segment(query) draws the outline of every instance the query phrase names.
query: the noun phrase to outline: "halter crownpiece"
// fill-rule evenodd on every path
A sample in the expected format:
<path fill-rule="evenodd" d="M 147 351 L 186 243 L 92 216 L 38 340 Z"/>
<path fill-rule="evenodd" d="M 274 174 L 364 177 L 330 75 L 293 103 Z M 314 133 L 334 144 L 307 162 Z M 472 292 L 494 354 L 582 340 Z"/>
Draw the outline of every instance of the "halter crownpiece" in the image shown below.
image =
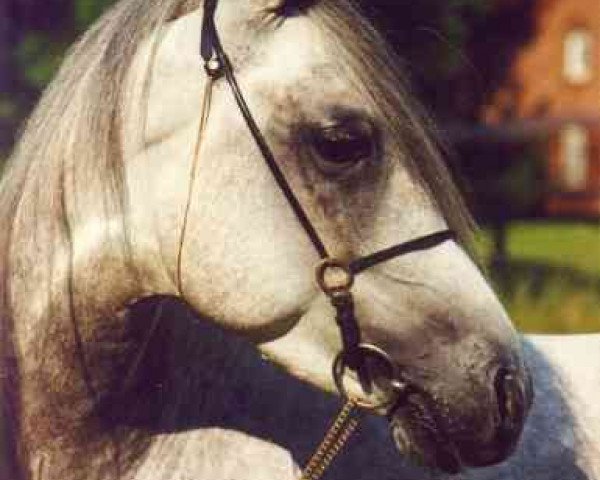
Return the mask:
<path fill-rule="evenodd" d="M 348 400 L 349 396 L 343 382 L 345 373 L 349 369 L 355 371 L 366 394 L 373 383 L 367 364 L 374 361 L 383 365 L 394 395 L 383 402 L 370 403 L 352 399 L 353 403 L 366 409 L 378 410 L 395 405 L 403 386 L 397 377 L 395 364 L 383 350 L 375 346 L 362 343 L 360 331 L 354 310 L 354 302 L 351 290 L 355 275 L 391 259 L 413 252 L 430 249 L 444 242 L 455 239 L 454 232 L 447 229 L 410 240 L 353 260 L 348 263 L 331 257 L 325 245 L 284 175 L 277 162 L 273 153 L 250 111 L 235 76 L 233 67 L 223 48 L 215 23 L 215 16 L 218 0 L 205 0 L 200 45 L 200 52 L 207 75 L 214 80 L 224 76 L 227 82 L 251 134 L 277 184 L 314 247 L 321 260 L 316 267 L 316 281 L 320 288 L 329 298 L 336 311 L 336 320 L 340 330 L 343 348 L 334 361 L 333 370 L 334 381 L 342 396 Z M 330 276 L 332 269 L 342 273 L 343 279 L 331 282 Z"/>

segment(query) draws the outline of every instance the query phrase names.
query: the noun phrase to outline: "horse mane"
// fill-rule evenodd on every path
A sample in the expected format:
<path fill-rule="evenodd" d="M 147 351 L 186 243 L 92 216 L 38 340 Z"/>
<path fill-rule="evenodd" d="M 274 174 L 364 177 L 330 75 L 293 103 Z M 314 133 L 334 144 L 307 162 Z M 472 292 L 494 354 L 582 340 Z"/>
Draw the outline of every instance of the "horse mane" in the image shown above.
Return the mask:
<path fill-rule="evenodd" d="M 16 246 L 13 241 L 13 230 L 20 210 L 26 202 L 35 202 L 44 219 L 34 219 L 35 229 L 49 230 L 49 245 L 45 245 L 48 265 L 53 263 L 52 248 L 69 242 L 70 208 L 64 201 L 65 183 L 77 170 L 88 182 L 84 187 L 104 192 L 100 208 L 106 216 L 115 211 L 125 213 L 124 180 L 120 134 L 123 84 L 130 64 L 140 44 L 169 21 L 199 6 L 200 0 L 123 0 L 113 7 L 88 31 L 70 51 L 55 79 L 44 93 L 38 105 L 25 125 L 16 147 L 8 162 L 0 186 L 0 297 L 0 478 L 29 478 L 23 470 L 28 452 L 20 440 L 19 361 L 14 342 L 11 300 L 12 288 L 10 276 L 11 253 Z M 46 218 L 54 218 L 53 224 L 45 224 Z M 34 199 L 27 198 L 29 192 L 34 193 Z"/>
<path fill-rule="evenodd" d="M 94 214 L 101 218 L 120 217 L 124 222 L 120 238 L 126 240 L 126 200 L 121 138 L 124 82 L 133 58 L 141 43 L 157 32 L 169 21 L 198 8 L 202 0 L 120 0 L 80 40 L 70 51 L 62 67 L 25 126 L 0 183 L 0 345 L 0 478 L 29 478 L 22 470 L 27 455 L 26 446 L 19 441 L 19 360 L 15 345 L 12 309 L 13 287 L 11 277 L 13 253 L 18 246 L 13 233 L 20 211 L 35 212 L 32 224 L 37 233 L 41 232 L 39 256 L 47 262 L 50 277 L 57 249 L 69 252 L 71 231 L 78 215 Z M 395 55 L 371 26 L 347 0 L 322 0 L 307 11 L 334 40 L 348 70 L 379 109 L 404 154 L 404 161 L 428 190 L 450 226 L 463 239 L 468 239 L 470 228 L 469 217 L 451 180 L 431 133 L 430 123 L 420 107 L 413 101 Z M 85 199 L 94 194 L 101 196 L 93 207 Z M 80 204 L 98 210 L 79 212 L 76 205 Z M 40 287 L 50 290 L 49 277 Z M 70 199 L 64 196 L 69 189 L 73 192 Z M 74 185 L 76 177 L 83 185 Z"/>

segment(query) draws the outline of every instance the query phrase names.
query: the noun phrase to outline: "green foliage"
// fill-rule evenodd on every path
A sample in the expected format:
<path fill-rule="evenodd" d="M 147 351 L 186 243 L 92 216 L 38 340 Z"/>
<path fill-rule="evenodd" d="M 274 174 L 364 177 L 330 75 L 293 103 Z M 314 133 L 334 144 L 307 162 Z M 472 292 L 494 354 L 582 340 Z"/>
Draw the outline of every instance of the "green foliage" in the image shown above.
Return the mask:
<path fill-rule="evenodd" d="M 100 16 L 115 0 L 72 0 L 62 4 L 64 11 L 61 16 L 64 20 L 59 30 L 49 29 L 32 29 L 24 32 L 14 52 L 16 66 L 20 72 L 20 78 L 27 83 L 28 88 L 39 93 L 52 79 L 61 64 L 68 46 Z"/>
<path fill-rule="evenodd" d="M 88 28 L 110 5 L 114 3 L 115 0 L 73 0 L 73 16 L 76 30 L 82 31 Z"/>
<path fill-rule="evenodd" d="M 506 222 L 515 217 L 530 216 L 539 212 L 546 186 L 546 150 L 536 141 L 519 143 L 507 141 L 499 141 L 493 138 L 473 139 L 457 143 L 455 147 L 456 154 L 453 166 L 469 184 L 468 189 L 473 210 L 477 217 L 485 221 Z"/>
<path fill-rule="evenodd" d="M 474 43 L 480 43 L 486 33 L 479 31 L 486 22 L 497 15 L 497 0 L 391 0 L 358 0 L 363 9 L 385 35 L 391 44 L 405 61 L 405 69 L 410 76 L 416 92 L 438 118 L 473 117 L 483 98 L 481 83 L 486 72 L 479 69 L 471 48 Z M 496 38 L 495 53 L 502 49 L 502 41 Z M 465 102 L 465 94 L 471 97 Z M 466 85 L 475 81 L 476 85 Z M 468 76 L 468 82 L 463 81 Z"/>
<path fill-rule="evenodd" d="M 18 68 L 21 70 L 21 75 L 28 84 L 28 86 L 41 91 L 50 81 L 58 69 L 62 61 L 66 45 L 61 42 L 52 40 L 49 36 L 39 32 L 30 32 L 25 35 L 23 39 L 17 47 L 15 54 Z"/>
<path fill-rule="evenodd" d="M 447 40 L 445 45 L 441 43 L 440 60 L 440 64 L 445 66 L 446 73 L 449 75 L 465 67 L 467 45 L 470 38 L 471 29 L 470 27 L 473 22 L 478 21 L 488 15 L 492 7 L 493 1 L 487 0 L 452 0 L 447 2 L 446 7 L 446 12 L 442 17 L 440 35 Z"/>
<path fill-rule="evenodd" d="M 496 186 L 499 203 L 505 206 L 508 213 L 515 216 L 521 216 L 533 213 L 538 206 L 544 194 L 546 158 L 540 155 L 535 145 L 525 145 L 521 152 L 517 153 L 511 158 L 506 160 L 507 167 L 500 174 Z"/>
<path fill-rule="evenodd" d="M 9 90 L 0 93 L 0 150 L 4 153 L 10 150 L 19 127 L 32 109 L 40 95 L 59 69 L 67 49 L 115 0 L 45 0 L 35 5 L 35 10 L 31 7 L 22 6 L 23 14 L 9 20 L 10 31 L 5 35 L 0 35 L 0 46 L 1 64 L 4 71 L 0 71 L 0 76 L 6 75 L 2 87 Z M 22 11 L 16 7 L 15 12 Z"/>

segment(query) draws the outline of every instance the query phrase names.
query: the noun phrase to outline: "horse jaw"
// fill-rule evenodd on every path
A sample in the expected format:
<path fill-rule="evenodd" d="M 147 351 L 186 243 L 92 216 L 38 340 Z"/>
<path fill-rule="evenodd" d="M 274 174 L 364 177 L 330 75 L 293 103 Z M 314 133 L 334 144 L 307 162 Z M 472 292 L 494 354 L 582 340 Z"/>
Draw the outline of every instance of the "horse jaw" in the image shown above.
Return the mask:
<path fill-rule="evenodd" d="M 402 380 L 408 383 L 411 393 L 406 397 L 401 396 L 390 414 L 389 407 L 378 409 L 379 413 L 391 416 L 393 433 L 403 454 L 420 459 L 428 464 L 453 473 L 467 466 L 480 466 L 495 463 L 506 458 L 513 450 L 522 427 L 522 417 L 530 406 L 531 387 L 521 359 L 521 348 L 513 328 L 507 328 L 505 313 L 482 277 L 465 292 L 460 282 L 474 267 L 455 245 L 447 244 L 438 247 L 421 259 L 403 260 L 358 278 L 354 288 L 357 315 L 364 342 L 383 348 L 398 366 Z M 268 358 L 281 365 L 292 374 L 327 391 L 336 391 L 331 374 L 331 365 L 341 347 L 332 309 L 325 298 L 318 298 L 295 328 L 283 338 L 258 346 Z M 500 365 L 512 365 L 515 373 L 515 392 L 508 392 L 515 418 L 508 420 L 518 426 L 500 434 L 497 427 L 504 419 L 504 406 L 495 379 Z M 364 398 L 364 391 L 354 377 L 350 376 L 345 380 L 350 396 Z M 423 270 L 410 268 L 414 261 L 425 264 Z M 438 275 L 425 278 L 423 272 L 437 271 Z M 476 455 L 472 455 L 474 443 L 479 445 Z M 423 423 L 425 418 L 430 418 L 425 430 Z M 323 318 L 330 318 L 329 324 L 323 322 Z"/>

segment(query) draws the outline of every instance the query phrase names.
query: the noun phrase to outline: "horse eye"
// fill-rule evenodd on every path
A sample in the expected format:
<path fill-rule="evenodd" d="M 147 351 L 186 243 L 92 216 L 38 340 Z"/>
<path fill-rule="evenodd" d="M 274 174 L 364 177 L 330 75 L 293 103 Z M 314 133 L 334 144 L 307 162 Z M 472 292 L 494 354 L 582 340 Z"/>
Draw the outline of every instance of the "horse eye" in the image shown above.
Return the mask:
<path fill-rule="evenodd" d="M 342 122 L 331 126 L 315 128 L 311 134 L 310 143 L 315 155 L 315 162 L 320 170 L 325 174 L 334 175 L 343 173 L 354 166 L 372 158 L 375 152 L 375 137 L 372 126 L 366 122 Z"/>

